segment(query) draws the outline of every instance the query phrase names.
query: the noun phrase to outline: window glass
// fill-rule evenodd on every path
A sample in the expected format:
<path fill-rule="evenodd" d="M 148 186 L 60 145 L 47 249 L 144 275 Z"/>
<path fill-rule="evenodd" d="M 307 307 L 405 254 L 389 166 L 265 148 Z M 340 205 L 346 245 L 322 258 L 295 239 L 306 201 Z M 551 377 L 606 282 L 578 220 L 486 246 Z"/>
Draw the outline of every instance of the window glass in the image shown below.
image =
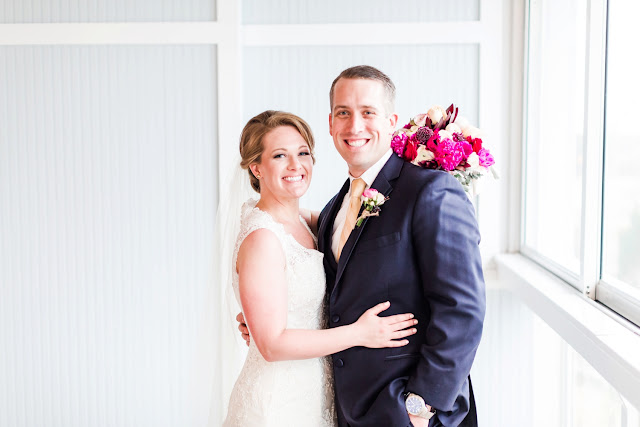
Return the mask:
<path fill-rule="evenodd" d="M 586 0 L 572 0 L 561 2 L 547 1 L 531 1 L 528 63 L 528 79 L 525 162 L 526 166 L 525 223 L 525 246 L 554 261 L 575 274 L 580 272 L 581 209 L 584 112 L 586 9 Z"/>
<path fill-rule="evenodd" d="M 637 258 L 640 253 L 640 192 L 637 187 L 640 180 L 640 169 L 635 163 L 640 156 L 640 129 L 637 124 L 638 118 L 637 102 L 640 97 L 640 84 L 635 67 L 630 65 L 629 56 L 636 48 L 637 42 L 640 38 L 640 28 L 636 22 L 640 9 L 640 3 L 634 0 L 609 0 L 605 117 L 605 153 L 603 237 L 603 278 L 611 277 L 640 288 L 640 263 Z"/>

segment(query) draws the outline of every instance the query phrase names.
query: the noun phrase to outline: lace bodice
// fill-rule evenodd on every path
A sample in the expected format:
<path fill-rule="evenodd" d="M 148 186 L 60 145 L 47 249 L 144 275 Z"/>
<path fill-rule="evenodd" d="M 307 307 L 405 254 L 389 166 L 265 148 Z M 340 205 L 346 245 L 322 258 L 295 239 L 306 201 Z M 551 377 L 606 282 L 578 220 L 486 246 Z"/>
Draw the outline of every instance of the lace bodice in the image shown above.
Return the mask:
<path fill-rule="evenodd" d="M 330 427 L 337 426 L 333 401 L 333 383 L 331 366 L 328 358 L 274 362 L 265 361 L 252 339 L 244 366 L 232 392 L 225 426 L 298 426 L 302 425 Z M 256 201 L 251 200 L 244 205 L 242 210 L 241 227 L 234 250 L 232 265 L 236 264 L 238 251 L 245 238 L 257 229 L 267 229 L 274 233 L 280 242 L 286 259 L 285 268 L 288 296 L 287 329 L 319 329 L 325 327 L 324 297 L 326 286 L 323 264 L 323 253 L 305 248 L 266 212 L 256 207 Z M 240 306 L 238 273 L 233 271 L 233 288 Z M 307 228 L 306 222 L 300 218 Z"/>
<path fill-rule="evenodd" d="M 288 317 L 287 327 L 299 329 L 318 329 L 323 327 L 324 311 L 322 304 L 326 286 L 324 271 L 322 262 L 323 254 L 316 250 L 307 249 L 295 240 L 293 236 L 285 231 L 284 226 L 273 219 L 270 214 L 255 207 L 256 201 L 251 200 L 243 205 L 241 227 L 236 243 L 232 260 L 234 266 L 236 264 L 238 252 L 240 247 L 247 236 L 258 229 L 267 229 L 273 232 L 278 238 L 283 247 L 286 258 L 286 273 L 288 288 Z M 238 275 L 234 268 L 233 277 L 233 287 L 237 301 L 241 306 L 238 287 Z M 300 218 L 302 222 L 317 243 L 316 239 L 311 232 L 304 220 Z"/>

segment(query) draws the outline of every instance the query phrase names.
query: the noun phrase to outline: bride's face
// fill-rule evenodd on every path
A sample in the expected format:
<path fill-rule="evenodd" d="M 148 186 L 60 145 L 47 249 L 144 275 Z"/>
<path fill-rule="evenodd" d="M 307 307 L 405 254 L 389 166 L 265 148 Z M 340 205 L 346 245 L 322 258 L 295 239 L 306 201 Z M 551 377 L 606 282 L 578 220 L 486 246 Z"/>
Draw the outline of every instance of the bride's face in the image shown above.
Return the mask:
<path fill-rule="evenodd" d="M 262 154 L 260 163 L 251 165 L 251 170 L 255 176 L 260 176 L 260 189 L 261 197 L 272 195 L 278 198 L 300 198 L 308 189 L 312 174 L 313 162 L 308 144 L 296 129 L 291 126 L 280 126 L 267 133 L 263 138 L 264 149 Z"/>

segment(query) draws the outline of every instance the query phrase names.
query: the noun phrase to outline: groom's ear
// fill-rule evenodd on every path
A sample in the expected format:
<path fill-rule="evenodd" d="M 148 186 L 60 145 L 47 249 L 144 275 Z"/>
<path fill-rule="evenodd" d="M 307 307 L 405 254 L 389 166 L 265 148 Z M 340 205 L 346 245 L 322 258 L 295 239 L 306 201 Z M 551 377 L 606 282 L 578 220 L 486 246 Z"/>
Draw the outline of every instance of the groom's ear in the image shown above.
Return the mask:
<path fill-rule="evenodd" d="M 389 116 L 389 121 L 391 129 L 391 133 L 393 133 L 396 129 L 397 124 L 398 120 L 398 114 L 394 113 L 391 113 Z"/>
<path fill-rule="evenodd" d="M 329 118 L 329 132 L 331 136 L 333 136 L 332 125 L 332 114 L 330 111 Z"/>

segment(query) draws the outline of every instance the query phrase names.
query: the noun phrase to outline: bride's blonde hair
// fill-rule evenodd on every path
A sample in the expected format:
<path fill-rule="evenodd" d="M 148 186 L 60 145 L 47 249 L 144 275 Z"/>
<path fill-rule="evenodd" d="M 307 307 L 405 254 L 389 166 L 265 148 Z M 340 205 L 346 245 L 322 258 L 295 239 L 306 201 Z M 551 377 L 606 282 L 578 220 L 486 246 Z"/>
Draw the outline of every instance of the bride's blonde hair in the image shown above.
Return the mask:
<path fill-rule="evenodd" d="M 301 118 L 293 114 L 285 112 L 272 110 L 267 110 L 257 115 L 248 121 L 241 134 L 239 147 L 241 158 L 240 166 L 244 169 L 248 171 L 252 188 L 260 194 L 260 181 L 254 176 L 249 167 L 252 164 L 261 162 L 261 157 L 264 150 L 263 138 L 267 133 L 276 128 L 282 126 L 290 126 L 296 129 L 306 142 L 309 147 L 313 161 L 315 164 L 314 148 L 315 144 L 312 132 L 310 126 Z"/>

